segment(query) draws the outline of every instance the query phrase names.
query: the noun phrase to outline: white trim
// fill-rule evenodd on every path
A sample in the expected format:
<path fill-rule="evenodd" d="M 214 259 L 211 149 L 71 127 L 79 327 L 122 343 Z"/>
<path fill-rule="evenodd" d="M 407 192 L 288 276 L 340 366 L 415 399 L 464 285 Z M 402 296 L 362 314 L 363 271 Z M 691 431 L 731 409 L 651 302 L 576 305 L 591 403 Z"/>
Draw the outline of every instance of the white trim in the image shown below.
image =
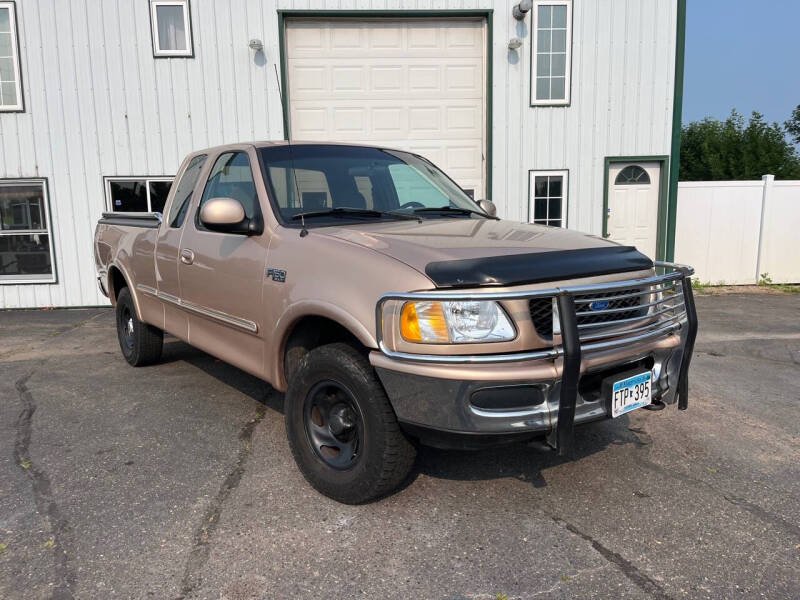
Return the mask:
<path fill-rule="evenodd" d="M 534 223 L 535 205 L 535 178 L 538 176 L 562 176 L 561 214 L 561 228 L 567 228 L 568 207 L 569 195 L 569 170 L 530 170 L 529 175 L 528 221 L 528 223 Z"/>
<path fill-rule="evenodd" d="M 155 57 L 189 57 L 193 56 L 193 49 L 192 30 L 190 17 L 189 0 L 151 0 L 150 6 L 151 14 L 151 29 L 153 45 L 153 53 Z M 184 28 L 186 39 L 186 50 L 173 50 L 169 49 L 163 50 L 160 48 L 158 31 L 158 17 L 157 6 L 181 6 L 183 11 Z"/>
<path fill-rule="evenodd" d="M 0 230 L 4 236 L 23 235 L 47 235 L 50 260 L 51 273 L 41 278 L 36 275 L 13 275 L 14 279 L 5 279 L 0 274 L 0 285 L 25 284 L 46 284 L 57 283 L 57 270 L 55 261 L 53 231 L 53 226 L 51 218 L 49 192 L 46 178 L 31 178 L 29 179 L 0 179 L 0 187 L 13 187 L 21 185 L 40 185 L 42 189 L 42 197 L 45 205 L 46 229 L 28 230 Z"/>
<path fill-rule="evenodd" d="M 572 48 L 572 0 L 534 0 L 534 5 L 532 10 L 531 25 L 532 32 L 531 41 L 532 46 L 530 55 L 531 59 L 530 71 L 531 75 L 530 92 L 530 106 L 565 106 L 570 104 L 571 98 L 571 70 Z M 565 68 L 565 97 L 561 99 L 537 99 L 536 95 L 538 62 L 537 58 L 538 36 L 538 15 L 540 6 L 565 6 L 567 10 L 566 21 L 566 45 Z"/>
<path fill-rule="evenodd" d="M 117 211 L 114 207 L 111 201 L 111 190 L 110 186 L 111 182 L 128 181 L 140 181 L 145 183 L 147 204 L 147 212 L 152 212 L 150 186 L 150 182 L 166 182 L 173 183 L 176 177 L 162 176 L 151 177 L 145 176 L 104 176 L 105 200 L 106 208 L 107 212 L 128 212 L 126 211 Z"/>
<path fill-rule="evenodd" d="M 15 87 L 17 103 L 13 105 L 9 104 L 0 104 L 0 112 L 20 111 L 24 110 L 24 104 L 22 94 L 21 75 L 21 71 L 16 13 L 16 6 L 14 2 L 4 1 L 0 1 L 0 9 L 7 8 L 9 13 L 9 23 L 11 35 L 11 56 L 14 68 L 15 80 Z"/>

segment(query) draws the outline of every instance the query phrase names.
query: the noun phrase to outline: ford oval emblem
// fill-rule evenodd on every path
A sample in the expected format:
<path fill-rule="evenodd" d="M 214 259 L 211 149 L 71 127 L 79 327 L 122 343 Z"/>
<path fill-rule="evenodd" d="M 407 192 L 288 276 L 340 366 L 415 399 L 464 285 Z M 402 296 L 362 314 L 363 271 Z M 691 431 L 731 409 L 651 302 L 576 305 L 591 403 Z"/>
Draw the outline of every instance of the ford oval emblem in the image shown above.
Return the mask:
<path fill-rule="evenodd" d="M 589 306 L 590 310 L 595 311 L 599 311 L 607 309 L 610 303 L 606 300 L 597 300 L 590 303 Z"/>

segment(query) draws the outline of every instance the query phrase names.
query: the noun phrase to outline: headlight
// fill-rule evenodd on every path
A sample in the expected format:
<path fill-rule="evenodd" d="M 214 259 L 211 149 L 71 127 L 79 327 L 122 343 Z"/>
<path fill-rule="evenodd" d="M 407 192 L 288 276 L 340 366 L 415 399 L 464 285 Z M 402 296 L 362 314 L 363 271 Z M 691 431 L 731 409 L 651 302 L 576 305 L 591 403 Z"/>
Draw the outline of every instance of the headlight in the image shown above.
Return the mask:
<path fill-rule="evenodd" d="M 508 317 L 498 303 L 493 301 L 412 301 L 403 305 L 400 317 L 400 329 L 402 336 L 406 341 L 420 343 L 458 343 L 511 341 L 515 338 L 516 332 Z"/>

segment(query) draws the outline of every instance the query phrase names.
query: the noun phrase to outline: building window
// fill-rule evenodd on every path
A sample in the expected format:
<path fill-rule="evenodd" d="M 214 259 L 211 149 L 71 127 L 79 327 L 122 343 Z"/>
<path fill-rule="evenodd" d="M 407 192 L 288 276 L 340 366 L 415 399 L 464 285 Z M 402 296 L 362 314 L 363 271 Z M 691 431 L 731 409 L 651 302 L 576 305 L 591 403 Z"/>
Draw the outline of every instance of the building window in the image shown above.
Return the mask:
<path fill-rule="evenodd" d="M 567 214 L 568 180 L 568 171 L 531 171 L 530 177 L 529 222 L 558 227 L 566 227 Z"/>
<path fill-rule="evenodd" d="M 19 59 L 15 3 L 0 1 L 0 111 L 20 111 L 24 110 L 21 85 L 21 76 Z"/>
<path fill-rule="evenodd" d="M 150 0 L 153 47 L 154 57 L 193 57 L 193 51 L 191 23 L 189 0 Z"/>
<path fill-rule="evenodd" d="M 0 284 L 21 283 L 55 283 L 55 272 L 50 230 L 49 207 L 45 180 L 33 180 L 0 180 Z"/>
<path fill-rule="evenodd" d="M 571 0 L 537 0 L 534 6 L 533 15 L 532 67 L 531 105 L 564 105 L 570 103 L 570 90 L 572 17 L 571 13 L 572 5 Z"/>
<path fill-rule="evenodd" d="M 171 177 L 110 177 L 105 179 L 106 187 L 107 209 L 112 212 L 163 212 L 172 181 Z"/>
<path fill-rule="evenodd" d="M 615 179 L 615 185 L 646 185 L 651 183 L 650 178 L 646 170 L 637 165 L 629 165 L 621 170 Z"/>

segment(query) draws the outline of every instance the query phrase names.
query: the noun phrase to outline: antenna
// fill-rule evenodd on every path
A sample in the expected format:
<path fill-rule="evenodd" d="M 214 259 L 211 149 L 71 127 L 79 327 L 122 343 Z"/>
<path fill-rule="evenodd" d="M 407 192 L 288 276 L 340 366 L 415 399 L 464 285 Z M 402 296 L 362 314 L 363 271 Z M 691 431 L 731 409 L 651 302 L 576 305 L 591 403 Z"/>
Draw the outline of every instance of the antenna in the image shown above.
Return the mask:
<path fill-rule="evenodd" d="M 281 102 L 283 120 L 291 167 L 295 191 L 297 199 L 302 203 L 302 200 L 299 189 L 294 161 L 291 141 L 288 126 L 289 122 L 287 112 L 287 107 L 284 98 L 276 63 L 273 63 L 277 86 Z M 309 235 L 305 225 L 304 217 L 301 211 L 300 215 L 301 221 L 301 229 L 300 236 L 303 237 Z"/>

